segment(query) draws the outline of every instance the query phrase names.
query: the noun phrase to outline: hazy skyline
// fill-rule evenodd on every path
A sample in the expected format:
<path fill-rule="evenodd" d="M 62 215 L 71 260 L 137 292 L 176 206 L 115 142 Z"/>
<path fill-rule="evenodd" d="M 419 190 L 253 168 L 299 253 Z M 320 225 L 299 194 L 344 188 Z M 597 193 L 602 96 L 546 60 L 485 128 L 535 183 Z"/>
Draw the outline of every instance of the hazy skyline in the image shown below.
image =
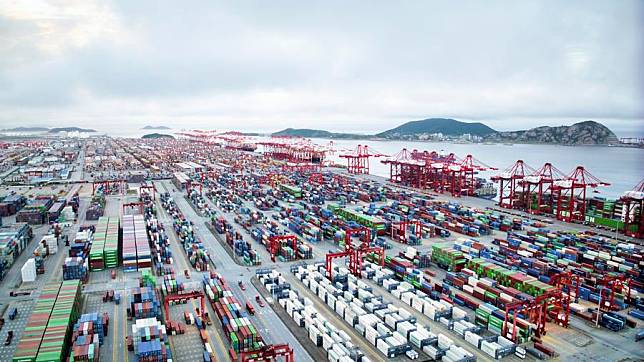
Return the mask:
<path fill-rule="evenodd" d="M 158 1 L 0 1 L 0 128 L 22 126 L 141 127 L 148 124 L 178 127 L 273 131 L 287 127 L 369 133 L 394 127 L 403 122 L 432 117 L 449 117 L 467 121 L 479 121 L 499 130 L 525 129 L 541 125 L 561 125 L 589 119 L 602 122 L 619 135 L 644 135 L 644 76 L 640 68 L 644 61 L 644 4 L 639 1 L 508 1 L 314 2 L 283 1 L 265 2 L 232 2 L 192 1 L 179 3 Z"/>

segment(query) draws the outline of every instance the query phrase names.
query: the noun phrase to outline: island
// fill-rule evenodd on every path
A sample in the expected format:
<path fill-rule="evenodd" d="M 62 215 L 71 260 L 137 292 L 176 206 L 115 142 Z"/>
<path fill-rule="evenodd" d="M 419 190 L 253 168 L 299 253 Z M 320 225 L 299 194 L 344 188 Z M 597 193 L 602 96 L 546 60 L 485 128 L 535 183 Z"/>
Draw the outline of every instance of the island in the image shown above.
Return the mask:
<path fill-rule="evenodd" d="M 147 125 L 141 129 L 146 130 L 169 130 L 172 128 L 165 126 L 155 126 Z"/>
<path fill-rule="evenodd" d="M 156 133 L 150 133 L 152 134 L 147 134 L 142 136 L 141 138 L 144 139 L 161 139 L 163 138 L 174 139 L 173 135 Z"/>
<path fill-rule="evenodd" d="M 71 132 L 92 133 L 96 132 L 96 130 L 77 127 L 60 127 L 58 128 L 53 128 L 49 129 L 48 133 Z"/>
<path fill-rule="evenodd" d="M 49 131 L 49 128 L 45 127 L 16 127 L 12 128 L 3 129 L 0 131 L 7 132 L 45 132 Z"/>

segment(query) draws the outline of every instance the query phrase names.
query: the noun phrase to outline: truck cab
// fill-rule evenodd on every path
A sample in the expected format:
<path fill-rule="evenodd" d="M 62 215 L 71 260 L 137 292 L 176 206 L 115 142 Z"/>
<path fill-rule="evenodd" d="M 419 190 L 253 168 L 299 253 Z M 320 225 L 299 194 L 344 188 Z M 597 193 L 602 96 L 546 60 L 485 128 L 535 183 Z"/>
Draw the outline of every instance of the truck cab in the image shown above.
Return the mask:
<path fill-rule="evenodd" d="M 9 315 L 9 319 L 12 320 L 14 320 L 17 316 L 18 314 L 17 307 L 13 307 L 10 311 Z"/>
<path fill-rule="evenodd" d="M 248 312 L 250 315 L 254 315 L 255 313 L 254 307 L 252 306 L 250 302 L 247 301 L 246 304 L 246 308 Z"/>
<path fill-rule="evenodd" d="M 14 333 L 11 329 L 10 331 L 8 331 L 6 339 L 4 345 L 7 346 L 11 344 L 12 342 L 13 337 Z"/>

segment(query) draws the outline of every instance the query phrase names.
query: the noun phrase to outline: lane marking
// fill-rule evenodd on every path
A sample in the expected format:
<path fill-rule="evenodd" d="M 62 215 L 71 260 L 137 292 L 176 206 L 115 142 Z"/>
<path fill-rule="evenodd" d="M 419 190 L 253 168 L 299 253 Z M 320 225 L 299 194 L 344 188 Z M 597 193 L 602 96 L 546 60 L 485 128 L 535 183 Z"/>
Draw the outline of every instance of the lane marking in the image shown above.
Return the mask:
<path fill-rule="evenodd" d="M 113 315 L 115 320 L 114 325 L 112 329 L 113 351 L 112 360 L 116 362 L 117 340 L 116 342 L 117 335 L 118 321 L 119 319 L 117 313 L 117 308 L 115 303 L 114 306 Z"/>

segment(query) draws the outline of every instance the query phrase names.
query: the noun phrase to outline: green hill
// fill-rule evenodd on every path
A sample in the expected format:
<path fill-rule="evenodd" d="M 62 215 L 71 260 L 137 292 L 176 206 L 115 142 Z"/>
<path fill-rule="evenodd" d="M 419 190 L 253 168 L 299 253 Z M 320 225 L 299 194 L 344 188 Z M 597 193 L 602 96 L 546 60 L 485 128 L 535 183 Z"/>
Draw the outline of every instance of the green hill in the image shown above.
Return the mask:
<path fill-rule="evenodd" d="M 376 135 L 378 137 L 393 139 L 397 139 L 418 138 L 423 135 L 427 135 L 437 133 L 450 136 L 459 136 L 465 134 L 469 134 L 479 136 L 484 136 L 496 133 L 495 130 L 482 123 L 470 123 L 458 121 L 453 119 L 441 118 L 431 118 L 427 119 L 408 122 L 402 125 Z"/>

